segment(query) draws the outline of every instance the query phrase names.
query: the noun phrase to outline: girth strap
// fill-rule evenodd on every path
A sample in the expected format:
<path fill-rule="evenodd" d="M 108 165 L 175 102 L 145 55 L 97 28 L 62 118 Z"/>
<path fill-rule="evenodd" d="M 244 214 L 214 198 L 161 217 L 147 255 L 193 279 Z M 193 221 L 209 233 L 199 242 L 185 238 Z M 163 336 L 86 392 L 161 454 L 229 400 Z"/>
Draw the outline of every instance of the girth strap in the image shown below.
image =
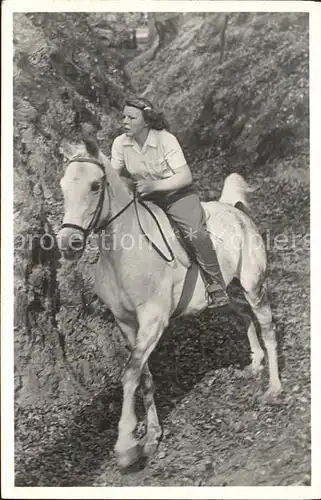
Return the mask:
<path fill-rule="evenodd" d="M 192 299 L 199 274 L 199 265 L 193 260 L 191 265 L 188 269 L 186 274 L 182 291 L 180 299 L 176 308 L 171 317 L 171 319 L 175 319 L 182 314 Z"/>

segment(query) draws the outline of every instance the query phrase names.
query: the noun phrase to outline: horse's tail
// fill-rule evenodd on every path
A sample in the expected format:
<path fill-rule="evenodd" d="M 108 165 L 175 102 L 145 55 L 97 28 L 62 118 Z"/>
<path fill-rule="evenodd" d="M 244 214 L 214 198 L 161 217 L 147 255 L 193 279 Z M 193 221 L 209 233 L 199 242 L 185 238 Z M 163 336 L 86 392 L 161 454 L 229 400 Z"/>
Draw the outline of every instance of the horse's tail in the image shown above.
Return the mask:
<path fill-rule="evenodd" d="M 231 204 L 245 213 L 250 216 L 250 208 L 248 200 L 248 193 L 254 192 L 255 188 L 250 187 L 246 182 L 242 176 L 236 173 L 231 173 L 225 180 L 221 196 L 219 202 Z"/>

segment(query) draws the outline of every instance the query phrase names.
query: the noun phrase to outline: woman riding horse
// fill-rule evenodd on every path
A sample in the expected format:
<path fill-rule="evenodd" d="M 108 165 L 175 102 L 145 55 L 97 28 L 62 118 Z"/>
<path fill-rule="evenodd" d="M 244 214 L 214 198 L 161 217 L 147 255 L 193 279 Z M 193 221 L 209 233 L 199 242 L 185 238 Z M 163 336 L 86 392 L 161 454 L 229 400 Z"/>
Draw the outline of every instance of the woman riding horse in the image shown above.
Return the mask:
<path fill-rule="evenodd" d="M 128 190 L 110 161 L 100 150 L 96 141 L 86 139 L 82 145 L 64 144 L 64 154 L 68 161 L 61 183 L 64 199 L 64 220 L 58 236 L 59 248 L 66 259 L 79 259 L 85 250 L 87 238 L 92 231 L 98 231 L 100 256 L 96 266 L 95 291 L 112 313 L 130 351 L 130 356 L 122 375 L 123 399 L 115 450 L 119 466 L 125 468 L 138 460 L 141 455 L 152 456 L 157 449 L 162 433 L 155 402 L 153 378 L 149 368 L 149 358 L 162 336 L 179 304 L 189 267 L 179 257 L 180 248 L 174 238 L 173 243 L 175 262 L 170 264 L 149 243 L 157 239 L 158 231 L 150 211 Z M 208 218 L 206 223 L 216 245 L 217 256 L 225 282 L 230 284 L 234 277 L 238 280 L 249 305 L 247 334 L 251 352 L 250 373 L 261 373 L 264 352 L 257 335 L 256 323 L 260 330 L 267 354 L 269 373 L 269 385 L 263 400 L 275 399 L 282 389 L 278 371 L 277 340 L 267 293 L 266 273 L 267 265 L 266 253 L 263 240 L 251 218 L 235 207 L 239 203 L 246 205 L 246 194 L 250 189 L 241 176 L 235 173 L 226 178 L 220 201 L 209 201 L 203 204 Z M 181 213 L 174 207 L 181 206 L 183 220 L 193 221 L 189 226 L 199 234 L 203 214 L 196 194 L 183 192 L 190 185 L 189 168 L 181 161 L 178 169 L 171 167 L 171 158 L 177 149 L 177 140 L 165 130 L 157 130 L 146 124 L 143 114 L 130 119 L 134 112 L 144 113 L 136 107 L 126 105 L 125 122 L 128 133 L 117 139 L 113 149 L 114 167 L 128 166 L 137 182 L 137 191 L 156 200 L 159 194 L 168 212 Z M 195 314 L 207 307 L 204 280 L 198 275 L 193 293 L 180 315 Z M 141 441 L 136 437 L 137 417 L 135 410 L 135 394 L 139 385 L 142 390 L 147 426 L 145 435 Z M 129 134 L 135 128 L 126 124 L 130 121 L 145 131 L 145 143 L 140 151 L 137 141 Z M 162 134 L 175 144 L 159 156 L 156 139 Z M 163 223 L 166 240 L 173 233 L 165 217 Z M 136 174 L 136 170 L 142 168 L 139 159 L 144 160 L 145 176 Z M 136 161 L 127 162 L 125 155 L 137 153 Z M 150 241 L 142 237 L 142 226 L 152 236 Z M 129 247 L 123 241 L 130 236 L 134 244 Z M 203 246 L 198 245 L 197 250 L 204 254 Z M 184 158 L 178 147 L 177 157 Z M 123 140 L 134 145 L 121 145 Z M 198 210 L 198 220 L 192 212 Z M 193 225 L 196 219 L 200 226 Z M 157 168 L 162 173 L 157 176 Z M 186 184 L 182 187 L 182 177 Z"/>
<path fill-rule="evenodd" d="M 145 98 L 135 97 L 126 101 L 123 113 L 124 133 L 115 139 L 112 146 L 112 155 L 111 162 L 114 169 L 123 177 L 132 179 L 134 188 L 139 196 L 151 201 L 161 207 L 167 215 L 178 227 L 188 248 L 201 268 L 203 277 L 207 283 L 206 288 L 209 300 L 209 307 L 218 307 L 229 303 L 230 298 L 227 292 L 232 288 L 227 288 L 221 272 L 216 253 L 206 226 L 205 214 L 195 187 L 192 183 L 192 175 L 179 143 L 175 136 L 168 131 L 168 124 L 161 112 L 157 112 L 151 102 Z M 233 303 L 237 302 L 241 305 L 247 306 L 247 302 L 238 296 L 233 296 Z"/>

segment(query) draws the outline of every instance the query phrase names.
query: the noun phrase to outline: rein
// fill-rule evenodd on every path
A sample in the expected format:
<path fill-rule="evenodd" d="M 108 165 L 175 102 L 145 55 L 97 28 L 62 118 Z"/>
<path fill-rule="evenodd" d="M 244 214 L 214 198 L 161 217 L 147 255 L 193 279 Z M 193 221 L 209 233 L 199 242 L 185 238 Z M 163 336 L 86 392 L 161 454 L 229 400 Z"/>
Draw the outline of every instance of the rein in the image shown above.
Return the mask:
<path fill-rule="evenodd" d="M 105 198 L 105 192 L 104 185 L 106 184 L 109 191 L 109 183 L 106 178 L 105 166 L 98 160 L 94 158 L 75 157 L 70 160 L 69 164 L 75 162 L 91 163 L 97 165 L 102 170 L 103 174 L 100 183 L 100 193 L 98 203 L 92 219 L 87 228 L 85 229 L 77 224 L 67 223 L 62 224 L 61 229 L 66 228 L 70 228 L 80 230 L 84 235 L 85 241 L 92 230 L 96 233 L 106 228 L 129 208 L 130 205 L 134 204 L 136 215 L 140 230 L 155 251 L 167 262 L 172 262 L 175 257 L 157 218 L 148 206 L 134 194 L 133 198 L 115 215 L 108 220 L 97 227 L 95 227 L 99 220 L 101 215 Z M 167 249 L 170 255 L 169 259 L 148 236 L 145 232 L 141 224 L 138 211 L 138 201 L 152 217 L 155 222 Z M 109 208 L 108 213 L 110 210 L 110 196 L 108 196 L 109 200 Z"/>
<path fill-rule="evenodd" d="M 94 229 L 95 234 L 96 233 L 104 229 L 105 229 L 115 220 L 124 212 L 125 212 L 128 207 L 135 201 L 135 197 L 133 197 L 125 206 L 125 207 L 120 210 L 117 214 L 110 219 L 104 223 L 103 223 L 98 227 Z"/>
<path fill-rule="evenodd" d="M 157 218 L 147 205 L 141 200 L 138 200 L 142 207 L 143 206 L 152 217 L 157 226 L 163 240 L 168 251 L 170 255 L 170 258 L 167 257 L 148 236 L 144 231 L 141 225 L 138 212 L 137 201 L 135 203 L 135 210 L 137 219 L 140 229 L 147 240 L 151 245 L 154 250 L 167 262 L 172 262 L 174 259 L 174 255 L 172 250 L 165 236 Z M 137 200 L 135 196 L 133 200 Z"/>

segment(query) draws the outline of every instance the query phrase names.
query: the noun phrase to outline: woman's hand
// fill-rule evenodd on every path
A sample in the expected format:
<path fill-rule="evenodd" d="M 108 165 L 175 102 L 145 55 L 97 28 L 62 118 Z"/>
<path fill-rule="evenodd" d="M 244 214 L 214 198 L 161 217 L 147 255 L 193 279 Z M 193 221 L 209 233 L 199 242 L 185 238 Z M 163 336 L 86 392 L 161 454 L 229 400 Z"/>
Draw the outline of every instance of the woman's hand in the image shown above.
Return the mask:
<path fill-rule="evenodd" d="M 146 196 L 151 193 L 155 191 L 165 192 L 168 191 L 182 188 L 191 184 L 192 182 L 192 177 L 191 172 L 187 164 L 175 170 L 174 175 L 165 179 L 155 180 L 142 179 L 135 182 L 136 192 L 141 196 Z"/>
<path fill-rule="evenodd" d="M 141 196 L 146 196 L 154 191 L 154 182 L 151 180 L 146 179 L 142 179 L 135 182 L 135 185 L 137 193 Z"/>

